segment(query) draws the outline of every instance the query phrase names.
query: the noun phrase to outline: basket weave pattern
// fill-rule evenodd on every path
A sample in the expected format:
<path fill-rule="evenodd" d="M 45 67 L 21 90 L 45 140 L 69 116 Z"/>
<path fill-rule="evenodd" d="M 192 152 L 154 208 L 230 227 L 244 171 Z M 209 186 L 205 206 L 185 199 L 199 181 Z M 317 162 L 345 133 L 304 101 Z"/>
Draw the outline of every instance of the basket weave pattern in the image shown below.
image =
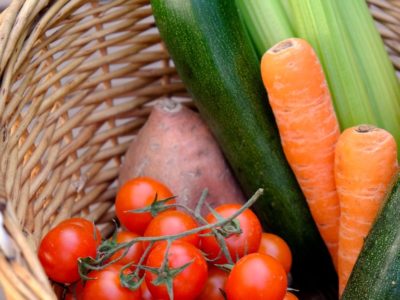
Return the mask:
<path fill-rule="evenodd" d="M 396 0 L 367 0 L 370 5 L 370 10 L 372 15 L 376 21 L 377 27 L 384 41 L 389 54 L 393 63 L 397 70 L 400 70 L 400 1 Z"/>
<path fill-rule="evenodd" d="M 105 235 L 111 230 L 110 222 L 114 215 L 112 208 L 116 191 L 116 180 L 122 156 L 136 133 L 144 123 L 155 100 L 161 97 L 172 97 L 185 102 L 190 100 L 175 70 L 156 30 L 148 0 L 110 0 L 106 1 L 68 0 L 15 0 L 0 16 L 0 72 L 1 76 L 0 99 L 0 279 L 8 299 L 56 299 L 55 294 L 36 257 L 36 249 L 39 240 L 49 229 L 61 221 L 72 216 L 83 216 L 97 222 Z M 395 66 L 400 69 L 400 6 L 398 1 L 370 0 L 371 9 Z"/>

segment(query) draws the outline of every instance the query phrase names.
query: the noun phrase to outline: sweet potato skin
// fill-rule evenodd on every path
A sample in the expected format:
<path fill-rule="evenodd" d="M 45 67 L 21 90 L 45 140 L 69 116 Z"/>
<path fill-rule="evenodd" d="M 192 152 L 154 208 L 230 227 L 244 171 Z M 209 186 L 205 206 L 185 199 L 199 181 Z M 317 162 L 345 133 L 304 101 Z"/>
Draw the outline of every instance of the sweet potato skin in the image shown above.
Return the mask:
<path fill-rule="evenodd" d="M 207 202 L 214 207 L 223 203 L 245 203 L 245 198 L 230 170 L 217 143 L 208 128 L 197 113 L 182 105 L 171 100 L 161 100 L 153 109 L 146 123 L 142 128 L 135 139 L 129 146 L 119 172 L 119 184 L 121 185 L 131 178 L 138 176 L 148 176 L 160 181 L 167 185 L 177 197 L 177 202 L 194 209 L 204 189 L 208 189 Z M 203 207 L 203 213 L 208 212 Z"/>

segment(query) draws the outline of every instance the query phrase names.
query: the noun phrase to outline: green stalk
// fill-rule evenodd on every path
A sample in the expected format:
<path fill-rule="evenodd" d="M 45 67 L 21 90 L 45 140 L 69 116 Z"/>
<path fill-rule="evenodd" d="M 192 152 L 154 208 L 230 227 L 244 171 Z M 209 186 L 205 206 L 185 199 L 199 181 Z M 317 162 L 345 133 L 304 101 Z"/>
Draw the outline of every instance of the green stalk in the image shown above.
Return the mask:
<path fill-rule="evenodd" d="M 395 137 L 398 145 L 400 145 L 400 87 L 393 67 L 390 62 L 378 32 L 364 0 L 290 0 L 291 13 L 294 19 L 294 27 L 297 36 L 305 39 L 310 42 L 316 51 L 323 66 L 331 92 L 338 119 L 342 129 L 365 123 L 372 124 L 387 130 Z"/>
<path fill-rule="evenodd" d="M 239 10 L 241 16 L 249 33 L 257 51 L 258 56 L 260 57 L 272 46 L 282 40 L 294 36 L 291 24 L 284 8 L 284 6 L 281 0 L 236 0 L 236 4 Z"/>
<path fill-rule="evenodd" d="M 400 138 L 400 84 L 396 75 L 394 67 L 390 60 L 380 35 L 376 28 L 372 17 L 365 0 L 337 0 L 341 15 L 349 31 L 351 41 L 353 49 L 357 53 L 358 63 L 361 67 L 361 76 L 366 85 L 369 96 L 370 104 L 375 113 L 377 120 L 377 125 L 391 132 L 399 146 Z"/>
<path fill-rule="evenodd" d="M 316 51 L 323 66 L 332 95 L 336 112 L 342 129 L 347 128 L 362 123 L 376 123 L 374 113 L 369 104 L 367 90 L 361 76 L 357 58 L 352 46 L 351 40 L 344 23 L 341 19 L 337 5 L 335 1 L 327 0 L 291 0 L 291 4 L 295 27 L 298 36 L 305 39 L 310 42 Z"/>

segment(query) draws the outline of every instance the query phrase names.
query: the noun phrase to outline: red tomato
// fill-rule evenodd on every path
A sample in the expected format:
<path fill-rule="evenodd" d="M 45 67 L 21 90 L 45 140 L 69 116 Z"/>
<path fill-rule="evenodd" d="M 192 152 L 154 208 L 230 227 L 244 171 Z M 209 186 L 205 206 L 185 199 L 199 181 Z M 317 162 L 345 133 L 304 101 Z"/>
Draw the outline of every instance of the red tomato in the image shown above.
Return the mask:
<path fill-rule="evenodd" d="M 169 235 L 178 234 L 198 227 L 195 219 L 188 214 L 184 212 L 174 210 L 176 211 L 166 211 L 159 214 L 150 222 L 147 228 L 144 233 L 144 237 L 153 237 Z M 199 234 L 193 234 L 182 238 L 180 240 L 190 243 L 197 247 L 198 247 L 199 243 Z M 149 243 L 145 243 L 144 245 L 145 249 Z"/>
<path fill-rule="evenodd" d="M 271 300 L 282 300 L 285 295 L 287 287 L 287 275 L 281 264 L 271 256 L 258 253 L 252 253 L 241 258 L 233 267 L 226 283 L 226 291 L 228 300 L 240 300 L 245 299 L 258 300 L 262 300 L 266 299 Z"/>
<path fill-rule="evenodd" d="M 69 225 L 74 224 L 78 226 L 80 226 L 84 228 L 89 232 L 90 231 L 93 235 L 98 245 L 101 243 L 101 234 L 97 227 L 94 226 L 93 222 L 90 221 L 86 219 L 82 218 L 74 217 L 76 218 L 70 218 L 63 221 L 58 224 L 58 226 L 61 226 L 65 224 Z M 96 230 L 94 233 L 94 229 Z"/>
<path fill-rule="evenodd" d="M 157 194 L 157 200 L 162 200 L 173 196 L 170 190 L 163 184 L 149 177 L 137 177 L 126 182 L 119 190 L 116 197 L 115 208 L 117 217 L 120 221 L 129 231 L 134 232 L 142 236 L 146 228 L 152 219 L 151 213 L 132 213 L 127 211 L 143 208 L 152 204 Z M 172 200 L 168 203 L 173 203 L 176 201 Z"/>
<path fill-rule="evenodd" d="M 232 258 L 234 261 L 243 256 L 250 253 L 257 252 L 261 241 L 262 229 L 261 225 L 256 215 L 249 209 L 240 214 L 237 218 L 240 224 L 242 230 L 242 234 L 235 234 L 225 239 L 227 246 Z M 220 255 L 220 246 L 214 236 L 201 236 L 201 248 L 208 258 L 212 260 L 216 263 L 222 264 L 227 262 L 225 255 Z M 214 209 L 218 214 L 225 218 L 230 217 L 242 207 L 238 204 L 224 204 Z M 214 215 L 210 213 L 206 218 L 207 223 L 214 223 L 217 221 Z M 219 256 L 219 258 L 215 261 L 213 260 Z M 208 233 L 211 231 L 207 231 L 203 233 Z"/>
<path fill-rule="evenodd" d="M 168 267 L 172 269 L 180 267 L 190 262 L 192 262 L 187 268 L 173 278 L 173 286 L 174 300 L 188 300 L 195 299 L 201 292 L 206 282 L 208 269 L 207 264 L 199 249 L 198 249 L 191 244 L 181 241 L 174 241 L 171 245 L 168 254 Z M 155 285 L 152 283 L 158 276 L 146 270 L 146 276 L 145 278 L 147 286 L 154 298 L 158 300 L 169 300 L 169 298 L 166 285 Z M 166 254 L 167 242 L 163 242 L 156 245 L 149 254 L 146 265 L 150 267 L 155 267 L 159 268 L 162 264 Z"/>
<path fill-rule="evenodd" d="M 278 236 L 270 233 L 262 233 L 261 243 L 258 252 L 264 254 L 270 255 L 279 261 L 282 265 L 287 273 L 289 273 L 291 267 L 292 261 L 292 256 L 290 248 L 284 240 Z"/>
<path fill-rule="evenodd" d="M 147 286 L 145 281 L 144 280 L 141 286 L 141 290 L 142 300 L 152 300 L 154 299 Z"/>
<path fill-rule="evenodd" d="M 73 218 L 62 222 L 48 232 L 42 240 L 39 246 L 38 255 L 40 261 L 48 277 L 53 280 L 62 283 L 71 283 L 80 279 L 78 271 L 78 258 L 91 257 L 96 257 L 96 248 L 101 242 L 101 237 L 100 233 L 93 223 L 85 219 L 79 218 Z"/>
<path fill-rule="evenodd" d="M 79 299 L 72 294 L 73 293 L 68 292 L 63 299 L 66 300 L 81 300 Z"/>
<path fill-rule="evenodd" d="M 79 296 L 75 297 L 73 293 L 69 292 L 68 292 L 63 299 L 66 300 L 82 300 L 77 297 Z"/>
<path fill-rule="evenodd" d="M 83 300 L 141 300 L 141 293 L 140 289 L 135 290 L 131 290 L 127 288 L 121 286 L 119 275 L 122 265 L 114 264 L 109 266 L 104 269 L 97 271 L 93 271 L 88 274 L 88 277 L 96 279 L 86 281 L 83 291 Z"/>
<path fill-rule="evenodd" d="M 132 245 L 129 249 L 125 256 L 119 260 L 118 259 L 118 264 L 125 265 L 129 263 L 132 263 L 137 264 L 139 261 L 144 251 L 142 242 L 137 242 Z M 131 232 L 126 231 L 122 231 L 117 233 L 116 242 L 119 243 L 123 243 L 128 242 L 136 238 L 140 236 L 136 234 Z M 123 255 L 126 250 L 126 248 L 124 248 L 113 254 L 113 255 L 110 259 L 110 261 L 114 260 L 118 258 L 122 255 Z"/>
<path fill-rule="evenodd" d="M 66 300 L 76 300 L 76 296 L 75 298 L 74 295 L 72 293 L 68 292 L 63 299 Z"/>
<path fill-rule="evenodd" d="M 206 284 L 200 295 L 196 300 L 225 300 L 225 299 L 221 291 L 221 290 L 225 290 L 225 286 L 228 276 L 228 272 L 227 272 L 215 267 L 211 267 L 209 268 L 208 277 L 206 283 Z"/>
<path fill-rule="evenodd" d="M 289 292 L 288 291 L 285 295 L 285 296 L 283 300 L 298 300 L 298 297 L 297 297 L 293 294 Z"/>

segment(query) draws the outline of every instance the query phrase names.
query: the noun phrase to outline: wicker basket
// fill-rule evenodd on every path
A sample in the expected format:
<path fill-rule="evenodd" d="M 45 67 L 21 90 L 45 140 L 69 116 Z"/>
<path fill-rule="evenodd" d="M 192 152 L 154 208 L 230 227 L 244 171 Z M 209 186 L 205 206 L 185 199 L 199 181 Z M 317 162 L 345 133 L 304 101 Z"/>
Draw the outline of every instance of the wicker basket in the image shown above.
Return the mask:
<path fill-rule="evenodd" d="M 129 143 L 146 120 L 154 99 L 167 96 L 190 103 L 184 87 L 180 81 L 156 30 L 148 0 L 52 0 L 15 0 L 0 16 L 0 72 L 1 76 L 0 107 L 1 136 L 0 141 L 0 281 L 7 299 L 56 299 L 57 288 L 51 286 L 38 261 L 35 252 L 39 240 L 50 228 L 65 218 L 80 215 L 95 220 L 106 234 L 110 231 L 118 167 Z M 376 20 L 396 68 L 400 69 L 400 1 L 371 0 L 371 10 Z"/>

